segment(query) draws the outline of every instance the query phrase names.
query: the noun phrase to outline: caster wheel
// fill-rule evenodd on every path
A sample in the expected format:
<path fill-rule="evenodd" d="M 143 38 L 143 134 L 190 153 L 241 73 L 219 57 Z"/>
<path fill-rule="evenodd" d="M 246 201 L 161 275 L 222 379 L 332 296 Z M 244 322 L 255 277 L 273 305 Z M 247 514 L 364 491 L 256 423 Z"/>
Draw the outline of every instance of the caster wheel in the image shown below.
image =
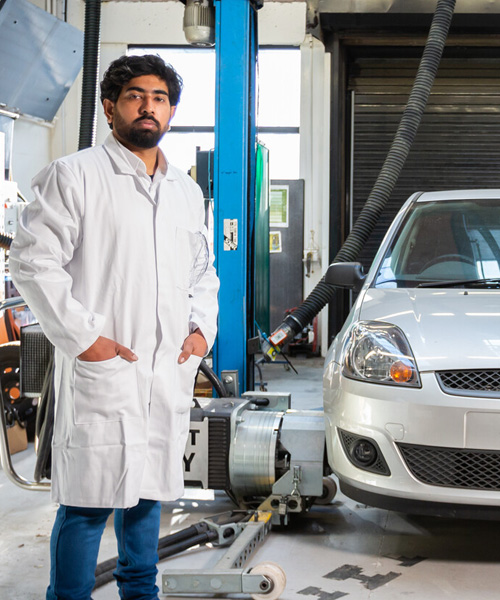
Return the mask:
<path fill-rule="evenodd" d="M 270 585 L 268 590 L 261 593 L 254 593 L 250 595 L 254 600 L 274 600 L 278 599 L 284 590 L 286 585 L 286 576 L 284 571 L 278 564 L 271 562 L 265 562 L 257 565 L 251 569 L 251 573 L 256 574 L 261 574 L 269 581 Z"/>
<path fill-rule="evenodd" d="M 335 496 L 337 492 L 337 485 L 335 481 L 329 477 L 324 477 L 322 481 L 323 487 L 323 492 L 321 496 L 316 498 L 315 504 L 322 505 L 326 505 L 331 503 Z"/>

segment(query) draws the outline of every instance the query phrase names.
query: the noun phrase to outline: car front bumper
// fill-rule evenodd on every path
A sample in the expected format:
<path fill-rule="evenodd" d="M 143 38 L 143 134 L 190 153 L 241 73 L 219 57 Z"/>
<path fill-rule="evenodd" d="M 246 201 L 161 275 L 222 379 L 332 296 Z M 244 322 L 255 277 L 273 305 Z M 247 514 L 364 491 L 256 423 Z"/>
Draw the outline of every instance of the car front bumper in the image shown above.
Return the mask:
<path fill-rule="evenodd" d="M 344 492 L 355 499 L 370 504 L 408 512 L 427 512 L 411 509 L 412 505 L 462 506 L 498 508 L 500 516 L 500 399 L 457 396 L 444 393 L 440 387 L 433 372 L 421 373 L 422 388 L 414 388 L 366 383 L 342 377 L 338 363 L 331 362 L 326 366 L 324 378 L 324 403 L 327 449 L 330 466 L 338 476 Z M 348 457 L 340 438 L 339 429 L 375 441 L 390 471 L 390 476 L 361 469 Z M 417 463 L 411 460 L 413 455 L 418 457 Z M 431 513 L 440 514 L 440 510 L 430 510 Z"/>

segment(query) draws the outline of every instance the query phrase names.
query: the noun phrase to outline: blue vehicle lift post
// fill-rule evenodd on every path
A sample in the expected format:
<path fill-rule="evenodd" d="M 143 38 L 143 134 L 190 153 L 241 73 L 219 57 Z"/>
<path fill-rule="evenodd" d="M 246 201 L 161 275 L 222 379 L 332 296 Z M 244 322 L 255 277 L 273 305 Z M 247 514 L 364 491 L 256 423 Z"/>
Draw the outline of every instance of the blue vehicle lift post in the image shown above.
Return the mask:
<path fill-rule="evenodd" d="M 237 371 L 239 384 L 236 395 L 240 395 L 244 390 L 253 389 L 253 370 L 252 361 L 247 352 L 247 340 L 255 334 L 253 329 L 254 315 L 253 286 L 254 275 L 253 252 L 255 200 L 256 100 L 257 20 L 257 9 L 262 6 L 262 0 L 214 0 L 216 11 L 216 78 L 215 155 L 214 160 L 215 238 L 216 267 L 221 283 L 219 298 L 219 326 L 217 339 L 214 348 L 214 370 L 220 375 L 222 371 Z"/>

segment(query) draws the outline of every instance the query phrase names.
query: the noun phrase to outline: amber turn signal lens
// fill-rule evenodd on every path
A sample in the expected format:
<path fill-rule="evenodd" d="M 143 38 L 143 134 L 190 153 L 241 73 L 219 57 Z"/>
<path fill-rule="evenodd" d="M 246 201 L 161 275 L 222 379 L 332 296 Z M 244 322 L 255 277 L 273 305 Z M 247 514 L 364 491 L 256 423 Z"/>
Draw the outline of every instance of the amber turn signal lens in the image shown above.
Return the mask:
<path fill-rule="evenodd" d="M 401 361 L 397 361 L 393 363 L 390 369 L 390 375 L 393 381 L 400 383 L 404 383 L 408 382 L 412 379 L 413 375 L 413 370 L 411 366 Z"/>

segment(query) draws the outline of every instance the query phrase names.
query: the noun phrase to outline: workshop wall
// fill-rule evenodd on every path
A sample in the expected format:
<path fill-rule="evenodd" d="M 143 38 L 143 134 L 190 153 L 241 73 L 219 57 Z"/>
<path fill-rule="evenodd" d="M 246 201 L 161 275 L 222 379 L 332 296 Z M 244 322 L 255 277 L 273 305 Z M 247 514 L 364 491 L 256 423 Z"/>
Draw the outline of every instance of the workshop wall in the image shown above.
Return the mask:
<path fill-rule="evenodd" d="M 146 1 L 135 2 L 121 1 L 102 2 L 101 45 L 101 74 L 111 61 L 127 51 L 128 45 L 186 45 L 182 27 L 184 5 L 177 0 L 161 1 Z M 22 119 L 16 121 L 13 156 L 13 173 L 21 191 L 28 199 L 32 198 L 30 182 L 39 169 L 52 160 L 77 150 L 81 97 L 81 73 L 68 94 L 53 123 L 48 124 Z M 303 1 L 293 2 L 267 2 L 259 12 L 259 40 L 262 45 L 300 45 L 305 37 L 305 23 L 306 5 Z M 67 0 L 66 18 L 69 23 L 83 31 L 85 6 L 84 0 Z M 63 3 L 56 0 L 29 0 L 42 9 L 51 9 L 56 16 L 62 18 Z M 110 130 L 99 108 L 97 128 L 97 143 L 102 143 Z"/>
<path fill-rule="evenodd" d="M 301 47 L 301 143 L 300 178 L 305 180 L 304 250 L 313 251 L 313 272 L 303 281 L 306 296 L 321 277 L 328 263 L 328 215 L 329 195 L 328 189 L 329 173 L 329 58 L 322 43 L 306 33 L 306 3 L 302 0 L 287 2 L 266 1 L 259 13 L 259 44 L 264 45 L 292 45 Z M 182 28 L 184 5 L 177 0 L 157 1 L 119 1 L 102 2 L 101 19 L 101 50 L 100 71 L 101 75 L 112 60 L 127 52 L 128 45 L 187 45 Z M 30 185 L 32 177 L 46 164 L 58 157 L 77 151 L 78 145 L 81 97 L 81 72 L 51 125 L 20 119 L 16 122 L 13 158 L 13 173 L 21 191 L 28 199 L 32 199 Z M 84 30 L 85 0 L 67 0 L 67 5 L 57 0 L 30 0 L 40 8 L 49 9 L 59 18 L 65 18 L 73 26 Z M 96 141 L 101 144 L 110 131 L 99 104 Z M 326 327 L 320 322 L 320 333 Z"/>

